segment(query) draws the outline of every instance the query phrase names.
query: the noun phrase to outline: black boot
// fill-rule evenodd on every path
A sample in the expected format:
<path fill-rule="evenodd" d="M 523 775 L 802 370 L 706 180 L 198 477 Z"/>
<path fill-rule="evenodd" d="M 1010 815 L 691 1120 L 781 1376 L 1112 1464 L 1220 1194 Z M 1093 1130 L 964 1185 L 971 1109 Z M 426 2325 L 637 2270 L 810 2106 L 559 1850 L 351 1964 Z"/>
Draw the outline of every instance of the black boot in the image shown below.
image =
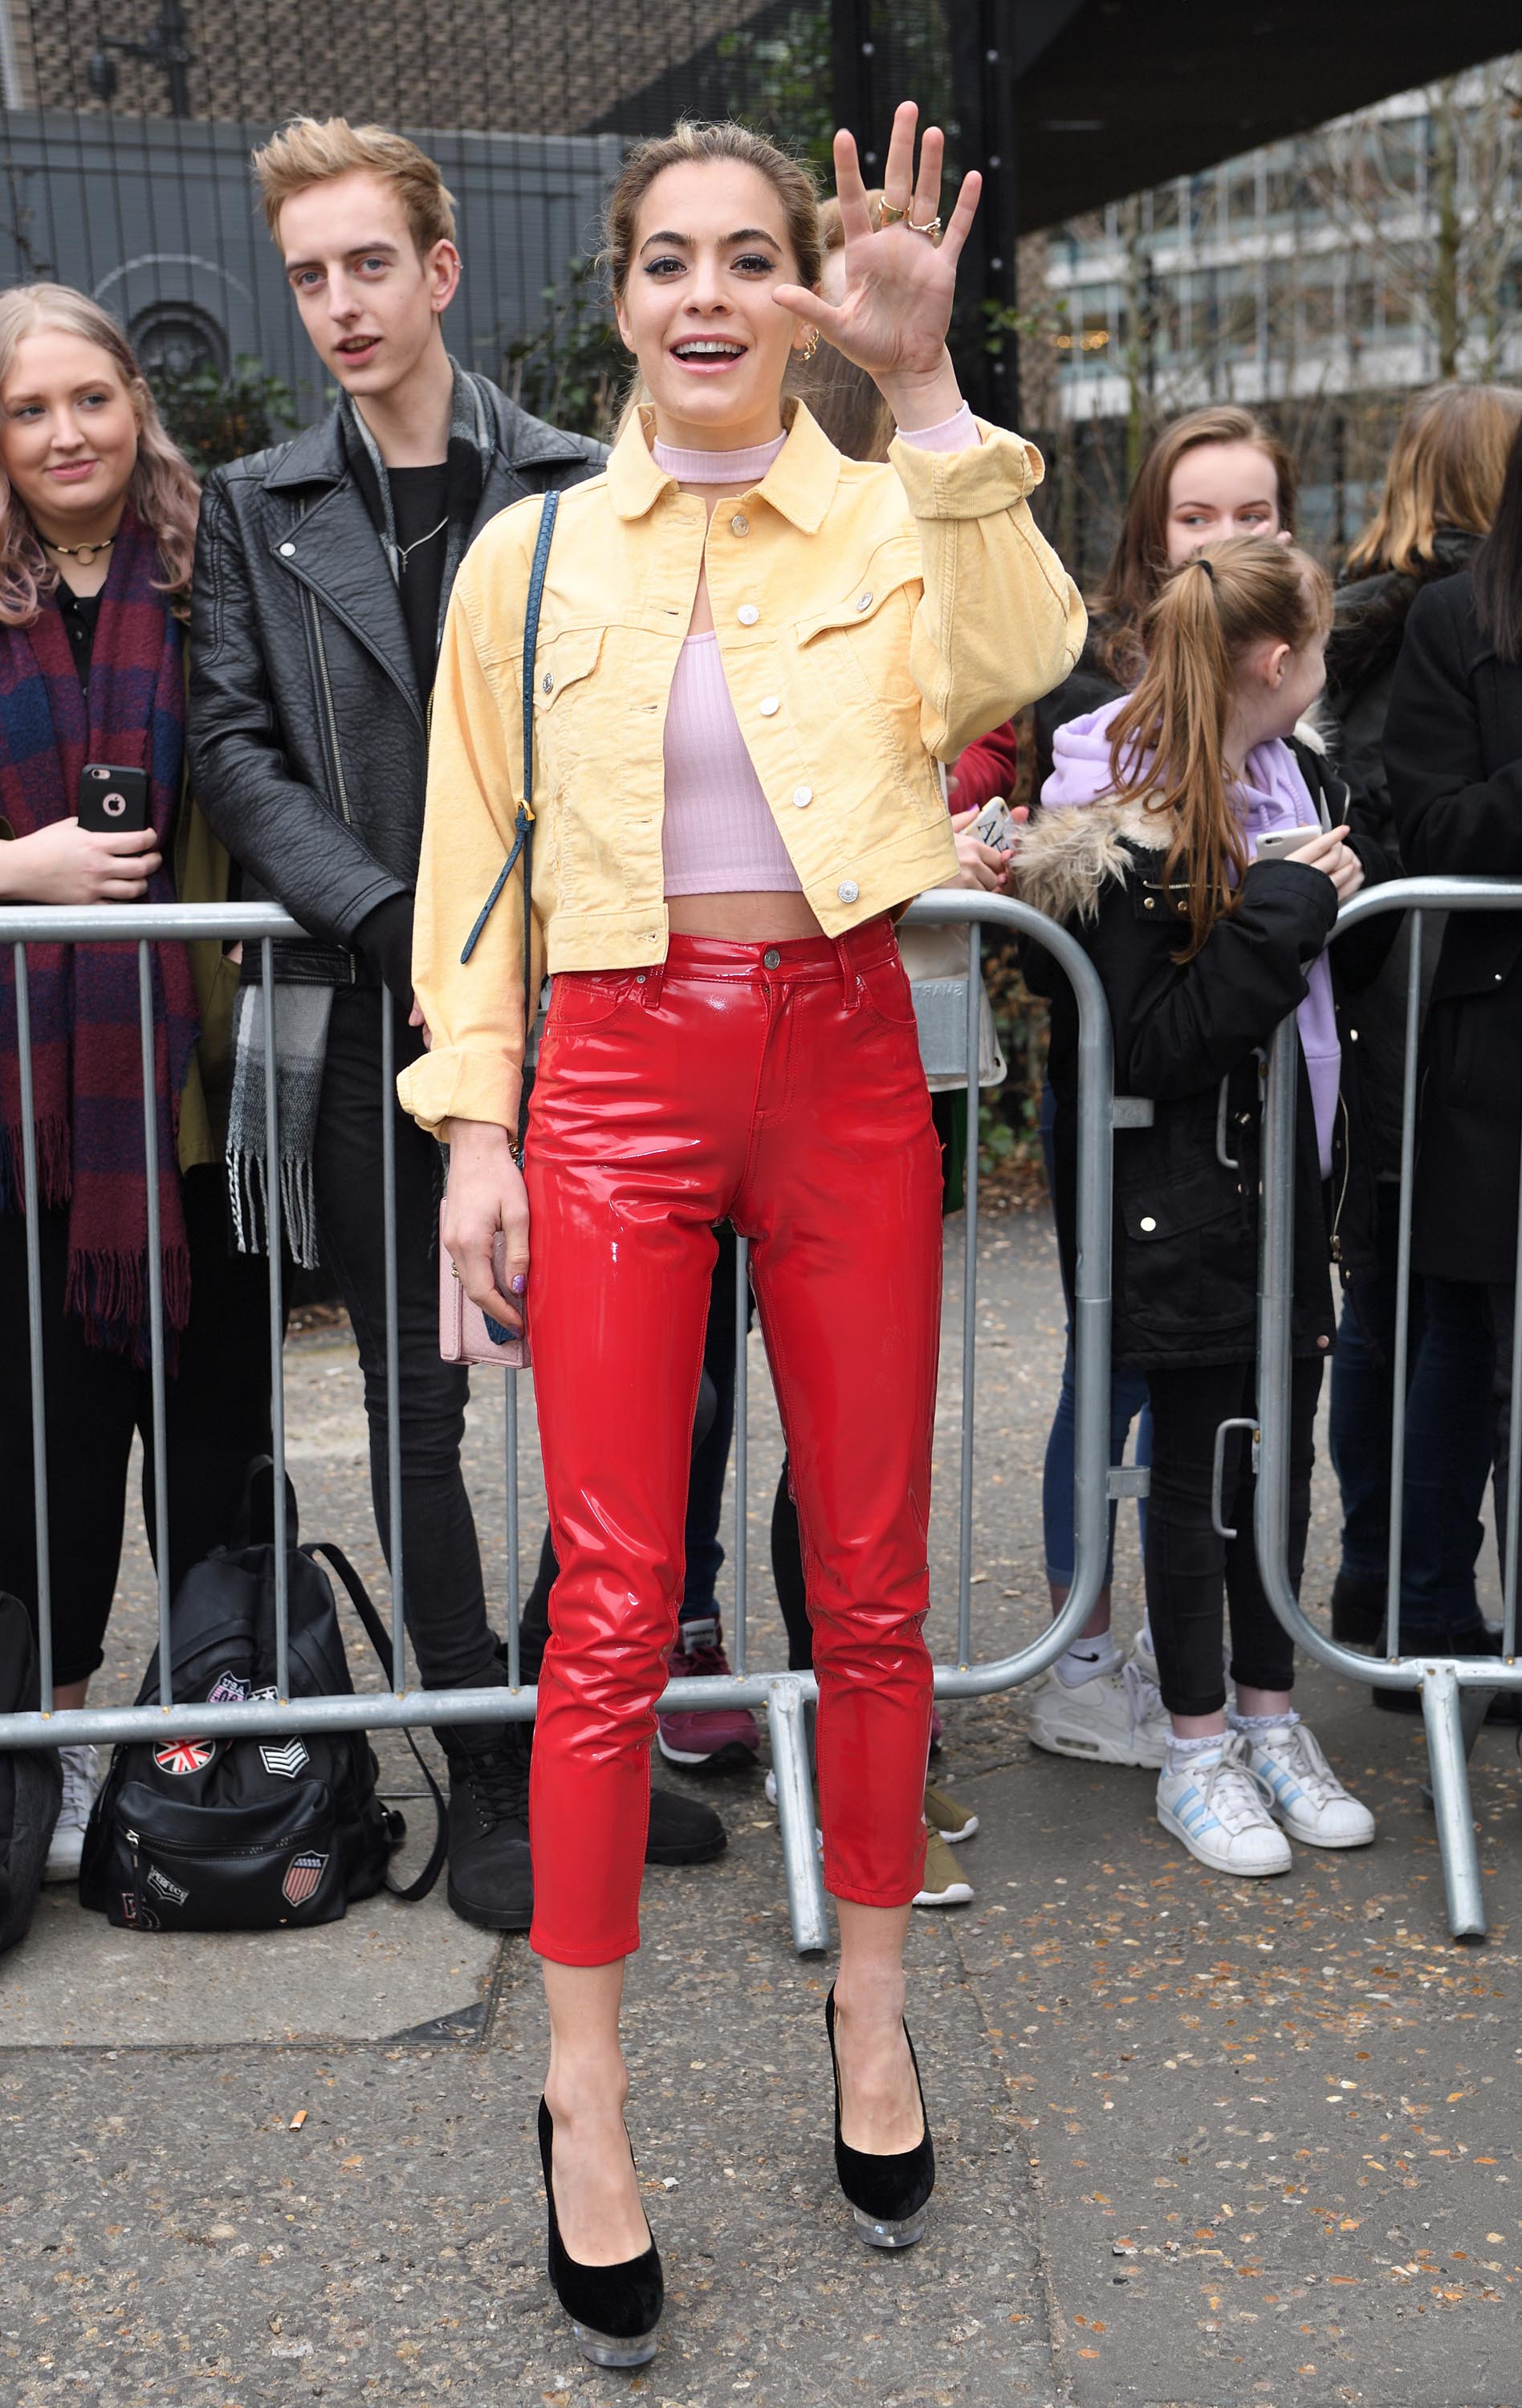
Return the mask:
<path fill-rule="evenodd" d="M 645 1862 L 662 1867 L 707 1863 L 721 1855 L 727 1846 L 727 1832 L 718 1813 L 709 1805 L 653 1785 Z"/>
<path fill-rule="evenodd" d="M 1379 1648 L 1385 1640 L 1386 1592 L 1382 1584 L 1339 1570 L 1334 1583 L 1330 1601 L 1331 1636 L 1340 1642 L 1362 1647 Z"/>
<path fill-rule="evenodd" d="M 450 1771 L 448 1866 L 448 1897 L 451 1907 L 467 1921 L 490 1929 L 526 1930 L 532 1919 L 533 1886 L 528 1831 L 529 1726 L 510 1722 L 475 1733 L 466 1725 L 440 1731 Z"/>
<path fill-rule="evenodd" d="M 727 1833 L 720 1816 L 710 1805 L 653 1786 L 645 1861 L 660 1866 L 671 1867 L 712 1861 L 727 1848 Z M 547 1601 L 553 1572 L 553 1557 L 546 1533 L 538 1580 L 524 1612 L 522 1634 L 520 1678 L 525 1685 L 537 1683 L 547 1627 Z M 526 1754 L 532 1750 L 534 1725 L 510 1726 L 522 1733 Z M 506 1641 L 498 1641 L 496 1652 L 505 1678 L 509 1663 Z M 506 1928 L 527 1928 L 529 1913 L 525 1912 L 523 1924 Z M 526 1894 L 531 1912 L 531 1883 Z"/>

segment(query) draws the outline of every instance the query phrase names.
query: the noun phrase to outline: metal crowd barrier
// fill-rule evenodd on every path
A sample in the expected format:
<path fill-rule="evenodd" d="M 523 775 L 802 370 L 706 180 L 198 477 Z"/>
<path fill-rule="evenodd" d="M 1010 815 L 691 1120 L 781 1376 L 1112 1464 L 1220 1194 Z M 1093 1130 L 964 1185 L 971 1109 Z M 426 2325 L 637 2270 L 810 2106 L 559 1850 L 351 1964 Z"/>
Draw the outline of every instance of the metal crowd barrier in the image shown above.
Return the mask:
<path fill-rule="evenodd" d="M 1456 1941 L 1482 1942 L 1486 1927 L 1466 1760 L 1494 1692 L 1522 1688 L 1522 1666 L 1516 1658 L 1518 1497 L 1522 1415 L 1515 1406 L 1511 1419 L 1508 1527 L 1503 1535 L 1504 1626 L 1500 1658 L 1399 1654 L 1405 1429 L 1400 1404 L 1392 1416 L 1390 1541 L 1384 1656 L 1364 1655 L 1334 1641 L 1311 1621 L 1295 1597 L 1288 1568 L 1289 1449 L 1295 1154 L 1299 1067 L 1297 1025 L 1293 1016 L 1280 1025 L 1270 1055 L 1264 1124 L 1255 1535 L 1265 1587 L 1276 1613 L 1298 1645 L 1331 1670 L 1369 1686 L 1420 1690 L 1448 1918 Z M 1335 938 L 1367 918 L 1400 910 L 1412 914 L 1407 977 L 1396 1329 L 1391 1392 L 1398 1401 L 1406 1395 L 1410 1328 L 1411 1244 L 1425 914 L 1522 909 L 1522 882 L 1474 878 L 1426 877 L 1395 881 L 1357 895 L 1339 913 Z M 1522 1397 L 1522 1322 L 1516 1318 L 1511 1378 L 1514 1401 Z M 1522 1280 L 1522 1211 L 1519 1208 L 1518 1276 Z"/>
<path fill-rule="evenodd" d="M 1112 1129 L 1146 1116 L 1149 1106 L 1113 1096 L 1111 1025 L 1102 988 L 1089 960 L 1067 931 L 1014 900 L 951 889 L 922 898 L 910 911 L 913 923 L 969 926 L 967 1146 L 956 1659 L 935 1667 L 936 1696 L 961 1698 L 1008 1689 L 1045 1670 L 1086 1622 L 1104 1580 L 1111 1497 L 1142 1493 L 1146 1474 L 1109 1466 Z M 1038 939 L 1073 983 L 1079 1010 L 1078 1253 L 1074 1309 L 1076 1434 L 1074 1580 L 1061 1614 L 1029 1644 L 996 1661 L 974 1660 L 971 1629 L 977 1286 L 980 938 L 983 925 Z M 269 1253 L 278 1698 L 218 1705 L 173 1702 L 163 1297 L 158 1241 L 157 1123 L 153 1101 L 153 1029 L 149 940 L 215 939 L 262 947 L 269 1222 L 278 1232 L 280 1213 L 271 953 L 274 941 L 304 933 L 275 906 L 103 906 L 71 909 L 29 906 L 0 912 L 0 940 L 14 946 L 22 1116 L 42 1698 L 51 1701 L 52 1663 L 36 1146 L 33 1128 L 27 951 L 30 942 L 136 942 L 138 949 L 148 1217 L 159 1645 L 165 1704 L 0 1715 L 0 1746 L 45 1746 L 194 1735 L 214 1738 L 533 1717 L 537 1694 L 519 1681 L 519 1421 L 514 1374 L 505 1371 L 509 1688 L 431 1692 L 407 1686 L 402 1556 L 393 1115 L 387 1112 L 384 1182 L 393 1690 L 289 1700 L 281 1264 L 278 1243 Z M 765 1712 L 768 1721 L 792 1928 L 800 1954 L 826 1945 L 826 1906 L 816 1850 L 805 1707 L 818 1694 L 812 1674 L 751 1670 L 747 1658 L 747 1266 L 744 1241 L 738 1246 L 734 1675 L 673 1681 L 661 1702 L 670 1710 L 743 1704 Z M 384 1086 L 393 1092 L 393 1023 L 389 997 L 380 997 Z"/>

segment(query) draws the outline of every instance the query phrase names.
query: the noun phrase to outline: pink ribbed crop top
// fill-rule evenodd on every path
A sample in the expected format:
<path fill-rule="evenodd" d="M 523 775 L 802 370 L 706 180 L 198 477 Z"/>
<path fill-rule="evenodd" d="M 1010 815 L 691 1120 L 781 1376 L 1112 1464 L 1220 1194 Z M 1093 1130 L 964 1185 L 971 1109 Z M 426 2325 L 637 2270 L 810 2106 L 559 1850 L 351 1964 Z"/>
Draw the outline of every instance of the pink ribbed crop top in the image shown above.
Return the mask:
<path fill-rule="evenodd" d="M 803 891 L 743 739 L 731 699 L 715 633 L 689 636 L 682 647 L 668 698 L 664 736 L 665 781 L 663 859 L 667 897 L 707 893 Z M 694 452 L 654 441 L 654 462 L 666 473 L 689 482 L 718 483 L 738 494 L 760 482 L 786 442 L 784 435 L 763 446 L 720 452 Z M 904 434 L 903 439 L 928 449 L 960 450 L 979 441 L 975 425 L 966 406 L 953 418 L 934 427 Z"/>

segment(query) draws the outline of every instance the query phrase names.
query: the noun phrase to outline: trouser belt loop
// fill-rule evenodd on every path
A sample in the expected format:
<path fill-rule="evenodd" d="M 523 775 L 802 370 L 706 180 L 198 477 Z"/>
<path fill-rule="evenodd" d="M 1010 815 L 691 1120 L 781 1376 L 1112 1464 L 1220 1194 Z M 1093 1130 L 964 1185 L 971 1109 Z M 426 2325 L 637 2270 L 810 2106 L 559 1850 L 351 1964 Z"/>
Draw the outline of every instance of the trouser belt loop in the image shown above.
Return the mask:
<path fill-rule="evenodd" d="M 652 1010 L 658 1010 L 660 1006 L 666 964 L 664 960 L 655 964 L 646 972 L 639 974 L 642 998 L 646 1009 Z"/>
<path fill-rule="evenodd" d="M 847 938 L 841 937 L 833 940 L 841 976 L 842 996 L 842 1009 L 848 1012 L 855 1008 L 861 986 L 859 975 L 852 959 Z"/>

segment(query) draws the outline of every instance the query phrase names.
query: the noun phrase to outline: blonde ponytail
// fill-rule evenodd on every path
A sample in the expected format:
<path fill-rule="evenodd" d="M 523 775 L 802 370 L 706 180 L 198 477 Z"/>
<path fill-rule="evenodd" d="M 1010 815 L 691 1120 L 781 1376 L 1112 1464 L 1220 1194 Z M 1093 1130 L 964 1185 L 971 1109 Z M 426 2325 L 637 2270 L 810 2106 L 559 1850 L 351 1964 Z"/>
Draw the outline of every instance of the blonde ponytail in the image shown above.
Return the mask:
<path fill-rule="evenodd" d="M 1164 876 L 1170 890 L 1182 871 L 1189 938 L 1176 959 L 1193 959 L 1219 918 L 1234 909 L 1248 859 L 1242 822 L 1228 793 L 1225 742 L 1240 664 L 1254 644 L 1283 641 L 1298 652 L 1330 618 L 1329 588 L 1320 567 L 1299 548 L 1258 537 L 1240 537 L 1205 548 L 1171 574 L 1147 612 L 1143 629 L 1148 661 L 1139 683 L 1110 725 L 1111 768 L 1114 795 L 1173 821 Z"/>

